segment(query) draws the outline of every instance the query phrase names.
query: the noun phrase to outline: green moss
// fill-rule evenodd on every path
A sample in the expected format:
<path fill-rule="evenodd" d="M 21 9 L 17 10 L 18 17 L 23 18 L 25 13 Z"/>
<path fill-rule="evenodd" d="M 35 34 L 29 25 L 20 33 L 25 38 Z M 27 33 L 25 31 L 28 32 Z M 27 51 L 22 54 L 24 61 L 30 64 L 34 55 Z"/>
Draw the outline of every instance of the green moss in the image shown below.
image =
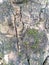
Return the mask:
<path fill-rule="evenodd" d="M 27 34 L 30 35 L 36 36 L 38 34 L 38 30 L 34 29 L 28 29 Z"/>
<path fill-rule="evenodd" d="M 18 54 L 21 58 L 22 54 L 20 51 Z"/>
<path fill-rule="evenodd" d="M 39 36 L 38 38 L 39 33 L 38 30 L 34 29 L 29 29 L 28 28 L 27 33 L 29 37 L 32 36 L 33 36 L 34 40 L 34 42 L 33 46 L 30 47 L 34 49 L 37 48 L 38 48 L 39 40 Z"/>
<path fill-rule="evenodd" d="M 39 38 L 38 37 L 36 38 L 37 37 L 33 38 L 36 39 L 34 41 L 37 45 L 39 42 Z"/>
<path fill-rule="evenodd" d="M 29 43 L 25 41 L 24 44 L 27 45 Z"/>
<path fill-rule="evenodd" d="M 4 62 L 3 63 L 5 65 L 9 65 Z"/>
<path fill-rule="evenodd" d="M 4 54 L 0 52 L 0 57 L 3 58 L 4 56 Z"/>
<path fill-rule="evenodd" d="M 28 29 L 27 33 L 29 36 L 33 36 L 35 40 L 34 39 L 35 43 L 39 43 L 38 33 L 39 35 L 38 30 L 34 29 Z"/>
<path fill-rule="evenodd" d="M 23 0 L 23 3 L 27 3 L 29 1 L 27 0 Z"/>
<path fill-rule="evenodd" d="M 38 44 L 36 44 L 38 43 L 34 44 L 30 47 L 33 49 L 37 49 L 38 48 Z"/>

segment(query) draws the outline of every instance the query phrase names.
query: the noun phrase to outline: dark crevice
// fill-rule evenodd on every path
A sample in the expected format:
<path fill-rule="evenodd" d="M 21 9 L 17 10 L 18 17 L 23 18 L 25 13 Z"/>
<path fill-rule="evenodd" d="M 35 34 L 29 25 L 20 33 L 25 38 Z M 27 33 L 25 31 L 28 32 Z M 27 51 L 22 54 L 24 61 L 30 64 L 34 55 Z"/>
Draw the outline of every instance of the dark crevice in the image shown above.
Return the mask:
<path fill-rule="evenodd" d="M 23 1 L 18 1 L 20 2 L 13 2 L 13 4 L 23 4 Z"/>
<path fill-rule="evenodd" d="M 47 60 L 49 57 L 49 56 L 47 56 L 43 63 L 43 65 L 45 65 L 47 61 Z"/>

